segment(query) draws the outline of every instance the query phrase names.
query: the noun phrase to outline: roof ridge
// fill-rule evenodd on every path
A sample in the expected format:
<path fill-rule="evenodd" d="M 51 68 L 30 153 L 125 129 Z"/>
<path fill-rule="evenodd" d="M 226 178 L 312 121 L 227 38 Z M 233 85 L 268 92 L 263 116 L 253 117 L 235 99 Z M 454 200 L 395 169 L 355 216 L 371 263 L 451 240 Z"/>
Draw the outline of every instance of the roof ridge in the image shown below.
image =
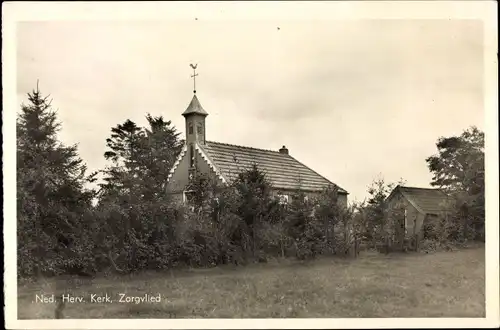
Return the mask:
<path fill-rule="evenodd" d="M 418 187 L 402 186 L 401 185 L 398 187 L 403 188 L 409 189 L 426 190 L 439 191 L 443 191 L 443 189 L 441 188 L 426 188 Z"/>
<path fill-rule="evenodd" d="M 226 143 L 214 141 L 206 141 L 206 143 L 213 143 L 217 144 L 230 146 L 235 147 L 239 147 L 239 148 L 255 150 L 262 151 L 270 152 L 278 154 L 285 156 L 289 156 L 289 155 L 281 153 L 279 151 L 268 149 L 258 148 L 245 146 L 233 144 Z"/>

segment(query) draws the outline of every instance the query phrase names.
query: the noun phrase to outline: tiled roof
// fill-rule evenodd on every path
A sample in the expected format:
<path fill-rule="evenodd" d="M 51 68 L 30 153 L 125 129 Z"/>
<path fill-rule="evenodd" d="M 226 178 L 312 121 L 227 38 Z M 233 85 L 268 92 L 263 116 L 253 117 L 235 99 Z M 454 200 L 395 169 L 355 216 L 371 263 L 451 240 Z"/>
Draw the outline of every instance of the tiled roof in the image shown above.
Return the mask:
<path fill-rule="evenodd" d="M 182 115 L 185 116 L 191 114 L 198 114 L 206 116 L 208 116 L 208 113 L 204 110 L 199 101 L 196 95 L 197 94 L 194 94 L 192 99 L 186 110 L 184 111 Z"/>
<path fill-rule="evenodd" d="M 440 189 L 433 189 L 423 188 L 409 187 L 399 186 L 394 189 L 398 189 L 420 212 L 428 214 L 438 214 L 444 210 L 445 208 L 444 204 L 451 198 Z"/>
<path fill-rule="evenodd" d="M 334 184 L 287 154 L 276 151 L 266 150 L 208 141 L 202 146 L 210 160 L 217 168 L 225 179 L 230 182 L 234 180 L 238 174 L 245 170 L 251 169 L 253 164 L 257 164 L 258 168 L 265 173 L 274 188 L 281 189 L 290 189 L 294 190 L 298 189 L 306 191 L 320 191 L 329 186 Z M 345 190 L 337 186 L 340 193 L 347 193 Z"/>

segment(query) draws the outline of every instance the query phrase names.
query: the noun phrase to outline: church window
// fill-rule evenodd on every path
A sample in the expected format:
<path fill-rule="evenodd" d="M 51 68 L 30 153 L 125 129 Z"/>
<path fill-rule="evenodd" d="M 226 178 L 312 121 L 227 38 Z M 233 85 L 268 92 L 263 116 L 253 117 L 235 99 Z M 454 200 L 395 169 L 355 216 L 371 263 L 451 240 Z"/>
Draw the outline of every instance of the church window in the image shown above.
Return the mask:
<path fill-rule="evenodd" d="M 199 135 L 203 135 L 203 127 L 201 123 L 200 122 L 197 126 L 197 134 Z"/>
<path fill-rule="evenodd" d="M 185 190 L 183 193 L 183 203 L 190 207 L 191 208 L 193 208 L 192 211 L 194 211 L 194 207 L 192 204 L 193 203 L 194 195 L 194 191 L 190 190 Z"/>
<path fill-rule="evenodd" d="M 289 196 L 285 194 L 278 194 L 278 197 L 277 195 L 280 204 L 283 205 L 288 204 L 289 200 Z"/>
<path fill-rule="evenodd" d="M 193 134 L 193 125 L 191 121 L 188 125 L 188 134 Z"/>

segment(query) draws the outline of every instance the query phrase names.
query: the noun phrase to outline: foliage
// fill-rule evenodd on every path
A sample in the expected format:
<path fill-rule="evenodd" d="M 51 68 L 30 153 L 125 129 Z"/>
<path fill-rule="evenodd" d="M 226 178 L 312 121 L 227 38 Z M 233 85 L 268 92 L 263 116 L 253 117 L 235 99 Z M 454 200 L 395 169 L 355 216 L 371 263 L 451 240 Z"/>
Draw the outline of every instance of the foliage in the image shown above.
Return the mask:
<path fill-rule="evenodd" d="M 436 144 L 438 150 L 438 154 L 427 158 L 426 161 L 430 170 L 433 175 L 432 185 L 453 190 L 462 190 L 467 191 L 473 194 L 480 192 L 484 183 L 484 133 L 476 127 L 472 127 L 463 132 L 460 136 L 445 137 L 441 137 Z"/>
<path fill-rule="evenodd" d="M 141 128 L 129 119 L 111 129 L 111 136 L 106 141 L 108 149 L 104 154 L 104 158 L 112 162 L 103 172 L 105 184 L 102 185 L 102 198 L 115 194 L 130 197 L 129 203 L 145 200 L 150 201 L 165 195 L 166 179 L 182 147 L 177 130 L 172 126 L 170 121 L 166 121 L 161 117 L 153 117 L 149 113 L 146 117 L 149 127 Z"/>
<path fill-rule="evenodd" d="M 453 239 L 475 239 L 484 240 L 485 200 L 485 182 L 484 133 L 476 127 L 470 127 L 459 136 L 441 137 L 436 144 L 438 153 L 425 159 L 433 177 L 431 184 L 445 190 L 453 199 L 455 212 L 452 216 L 454 229 Z"/>
<path fill-rule="evenodd" d="M 118 256 L 117 262 L 122 270 L 131 271 L 147 268 L 163 268 L 169 266 L 171 249 L 174 245 L 174 224 L 179 217 L 170 202 L 165 188 L 169 172 L 182 146 L 178 133 L 170 121 L 166 121 L 161 117 L 154 117 L 148 114 L 146 118 L 149 127 L 141 128 L 130 120 L 111 128 L 111 137 L 106 140 L 108 149 L 103 156 L 112 163 L 103 171 L 105 175 L 101 189 L 97 209 L 98 215 L 104 219 L 102 228 L 106 228 L 103 234 L 108 240 L 108 249 L 115 251 Z"/>
<path fill-rule="evenodd" d="M 372 182 L 368 189 L 369 199 L 364 207 L 363 214 L 364 214 L 362 227 L 364 228 L 363 236 L 370 240 L 372 245 L 387 244 L 388 236 L 390 236 L 394 221 L 393 212 L 389 207 L 387 199 L 394 188 L 398 185 L 404 185 L 405 181 L 401 179 L 396 183 L 387 183 L 383 177 L 379 177 Z"/>
<path fill-rule="evenodd" d="M 243 250 L 252 252 L 255 258 L 258 248 L 258 238 L 255 233 L 262 224 L 269 221 L 268 217 L 270 208 L 272 204 L 271 191 L 272 187 L 265 174 L 259 170 L 255 163 L 250 169 L 239 173 L 237 179 L 232 183 L 231 187 L 236 197 L 234 201 L 236 205 L 233 211 L 244 221 L 240 228 L 240 242 L 248 241 L 248 244 L 243 244 Z"/>
<path fill-rule="evenodd" d="M 312 202 L 306 199 L 304 193 L 297 193 L 292 196 L 291 202 L 287 210 L 287 222 L 288 234 L 294 242 L 296 256 L 300 259 L 306 259 L 313 258 L 321 252 L 321 248 L 324 243 L 325 235 L 320 224 L 317 220 L 313 213 L 313 206 Z"/>
<path fill-rule="evenodd" d="M 61 127 L 47 97 L 43 97 L 38 88 L 27 95 L 29 104 L 23 104 L 17 120 L 17 157 L 18 239 L 19 273 L 24 276 L 30 276 L 38 274 L 57 273 L 64 271 L 66 259 L 61 260 L 63 253 L 78 256 L 72 259 L 72 263 L 84 263 L 83 259 L 88 258 L 86 251 L 86 242 L 82 234 L 85 228 L 92 226 L 89 217 L 85 216 L 94 195 L 92 191 L 85 188 L 85 184 L 94 179 L 94 175 L 86 176 L 86 167 L 78 155 L 76 146 L 65 146 L 58 139 L 57 134 Z"/>

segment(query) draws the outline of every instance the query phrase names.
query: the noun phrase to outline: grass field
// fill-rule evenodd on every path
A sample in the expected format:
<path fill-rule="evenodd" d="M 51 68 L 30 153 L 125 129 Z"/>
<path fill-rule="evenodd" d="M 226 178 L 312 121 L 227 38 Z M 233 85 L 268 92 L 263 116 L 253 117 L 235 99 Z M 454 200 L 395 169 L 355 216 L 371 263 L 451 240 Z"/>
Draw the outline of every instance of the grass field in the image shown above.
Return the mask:
<path fill-rule="evenodd" d="M 432 254 L 400 254 L 384 255 L 367 252 L 354 260 L 322 259 L 304 263 L 289 261 L 284 261 L 241 267 L 221 267 L 213 269 L 156 273 L 145 273 L 138 275 L 95 279 L 78 287 L 66 287 L 71 296 L 83 296 L 86 302 L 68 304 L 64 312 L 65 318 L 212 318 L 327 317 L 338 318 L 361 317 L 485 317 L 485 251 L 482 247 L 451 252 L 439 252 Z M 20 319 L 54 318 L 55 304 L 35 302 L 35 294 L 49 295 L 56 292 L 54 280 L 18 285 L 18 314 Z M 146 293 L 156 296 L 161 293 L 161 303 L 118 303 L 119 293 L 135 296 L 142 296 Z M 107 293 L 113 299 L 112 303 L 90 302 L 90 295 Z"/>

